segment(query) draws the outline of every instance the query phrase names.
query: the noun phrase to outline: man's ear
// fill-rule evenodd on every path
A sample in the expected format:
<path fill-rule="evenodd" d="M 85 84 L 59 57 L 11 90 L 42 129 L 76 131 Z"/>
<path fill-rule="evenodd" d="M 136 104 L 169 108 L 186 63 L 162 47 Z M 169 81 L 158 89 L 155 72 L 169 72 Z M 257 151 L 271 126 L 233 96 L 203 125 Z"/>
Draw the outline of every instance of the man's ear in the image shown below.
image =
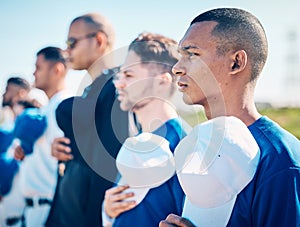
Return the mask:
<path fill-rule="evenodd" d="M 55 66 L 55 69 L 57 73 L 60 73 L 64 71 L 65 69 L 65 67 L 63 63 L 59 62 L 57 62 Z"/>
<path fill-rule="evenodd" d="M 26 90 L 22 88 L 22 90 L 21 88 L 18 92 L 18 96 L 22 99 L 23 99 L 28 95 L 28 91 L 26 91 Z"/>
<path fill-rule="evenodd" d="M 169 83 L 172 83 L 173 78 L 171 74 L 167 72 L 163 73 L 159 75 L 160 80 L 160 84 L 167 83 L 165 82 Z"/>
<path fill-rule="evenodd" d="M 230 74 L 233 75 L 238 73 L 244 70 L 247 64 L 247 55 L 246 51 L 242 50 L 238 50 L 240 51 L 236 51 L 232 56 L 231 63 L 231 70 Z"/>
<path fill-rule="evenodd" d="M 169 98 L 171 93 L 170 94 L 171 87 L 172 89 L 173 78 L 171 74 L 167 72 L 163 73 L 162 73 L 156 76 L 154 82 L 156 85 L 154 88 L 156 93 L 155 94 L 162 98 L 168 99 Z"/>
<path fill-rule="evenodd" d="M 53 78 L 58 79 L 62 76 L 65 76 L 65 69 L 66 71 L 64 64 L 60 62 L 57 62 L 52 66 L 51 71 L 53 72 L 52 75 Z"/>
<path fill-rule="evenodd" d="M 107 47 L 107 41 L 108 43 L 106 35 L 102 32 L 98 32 L 95 37 L 99 46 L 103 49 L 106 49 Z"/>

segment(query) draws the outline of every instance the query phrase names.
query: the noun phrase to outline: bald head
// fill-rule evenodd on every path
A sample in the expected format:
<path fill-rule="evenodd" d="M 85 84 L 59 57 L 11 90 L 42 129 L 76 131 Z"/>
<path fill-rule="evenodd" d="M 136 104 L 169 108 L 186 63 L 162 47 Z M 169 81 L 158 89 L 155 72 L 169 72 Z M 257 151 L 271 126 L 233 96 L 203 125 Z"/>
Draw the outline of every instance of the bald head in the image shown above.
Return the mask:
<path fill-rule="evenodd" d="M 88 13 L 90 14 L 85 14 L 74 19 L 71 23 L 71 25 L 78 21 L 82 21 L 87 26 L 87 30 L 90 32 L 102 32 L 107 38 L 108 44 L 108 48 L 111 49 L 112 49 L 115 41 L 115 33 L 112 24 L 103 16 L 99 14 L 95 13 Z"/>

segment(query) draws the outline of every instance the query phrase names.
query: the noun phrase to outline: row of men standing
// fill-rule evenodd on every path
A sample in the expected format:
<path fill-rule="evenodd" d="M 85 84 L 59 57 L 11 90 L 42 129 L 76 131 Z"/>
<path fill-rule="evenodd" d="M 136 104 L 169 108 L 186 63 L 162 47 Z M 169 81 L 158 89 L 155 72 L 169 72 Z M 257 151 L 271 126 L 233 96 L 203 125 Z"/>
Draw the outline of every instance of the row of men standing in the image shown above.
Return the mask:
<path fill-rule="evenodd" d="M 102 16 L 95 14 L 88 14 L 74 19 L 70 27 L 67 44 L 68 59 L 63 51 L 55 47 L 48 47 L 41 50 L 37 53 L 35 76 L 35 87 L 44 91 L 49 99 L 48 104 L 40 109 L 47 119 L 47 125 L 44 133 L 36 142 L 34 146 L 34 152 L 27 156 L 21 146 L 14 146 L 14 156 L 21 161 L 20 168 L 14 179 L 11 191 L 8 195 L 3 197 L 1 204 L 1 216 L 5 219 L 3 225 L 19 225 L 25 217 L 26 226 L 44 226 L 52 204 L 56 205 L 47 221 L 47 226 L 101 226 L 101 208 L 105 190 L 112 186 L 112 177 L 116 172 L 115 165 L 111 160 L 108 164 L 106 159 L 101 165 L 106 166 L 111 177 L 102 177 L 85 162 L 82 154 L 90 154 L 96 150 L 95 154 L 103 155 L 107 149 L 114 158 L 122 143 L 128 135 L 128 117 L 127 112 L 121 111 L 119 105 L 114 105 L 115 99 L 115 90 L 112 80 L 112 72 L 108 69 L 113 66 L 112 62 L 106 60 L 102 61 L 101 57 L 109 53 L 112 49 L 114 41 L 114 31 L 109 22 Z M 94 82 L 85 91 L 82 97 L 75 99 L 65 99 L 71 96 L 66 90 L 65 78 L 68 71 L 68 63 L 74 70 L 87 70 Z M 66 140 L 64 135 L 70 139 L 66 143 L 71 142 L 71 147 L 73 159 L 66 164 L 66 171 L 60 175 L 57 174 L 57 160 L 51 155 L 51 145 L 55 138 Z M 24 90 L 22 86 L 9 81 L 2 99 L 8 101 L 11 89 L 20 87 L 19 93 L 25 94 L 20 97 L 9 100 L 9 105 L 13 107 L 14 102 L 24 98 L 29 91 L 29 84 Z M 57 124 L 55 112 L 62 100 L 66 101 L 60 105 L 61 116 L 59 128 Z M 73 117 L 78 124 L 78 135 L 74 135 L 72 125 Z M 110 120 L 112 111 L 119 123 L 113 127 Z M 72 117 L 72 110 L 73 102 L 76 103 L 75 108 L 80 108 L 80 112 Z M 84 136 L 77 146 L 75 142 L 75 136 Z M 90 123 L 85 121 L 96 123 L 95 131 L 90 130 Z M 53 202 L 57 180 L 60 183 Z M 86 157 L 92 162 L 98 158 L 94 156 Z M 99 136 L 104 144 L 99 144 Z M 78 146 L 85 148 L 79 152 Z M 60 128 L 66 129 L 64 134 Z M 99 163 L 95 163 L 94 167 L 98 167 Z M 76 212 L 79 216 L 73 216 Z"/>
<path fill-rule="evenodd" d="M 259 160 L 248 185 L 244 185 L 229 196 L 235 198 L 227 218 L 219 225 L 238 226 L 297 226 L 300 217 L 299 208 L 299 140 L 266 117 L 259 114 L 254 104 L 254 93 L 256 82 L 265 63 L 267 55 L 267 40 L 262 26 L 256 17 L 244 10 L 232 8 L 222 8 L 204 12 L 194 19 L 179 45 L 180 59 L 169 71 L 180 77 L 178 84 L 186 103 L 203 105 L 208 119 L 213 120 L 219 117 L 232 116 L 239 118 L 252 134 L 260 149 Z M 34 197 L 27 197 L 26 221 L 30 225 L 29 209 L 34 210 L 36 206 L 52 203 L 51 210 L 46 222 L 45 226 L 101 226 L 101 203 L 104 197 L 104 185 L 111 184 L 115 176 L 114 159 L 102 158 L 108 155 L 114 158 L 128 132 L 127 113 L 119 110 L 119 104 L 114 105 L 114 88 L 109 68 L 113 68 L 109 60 L 97 60 L 112 48 L 111 33 L 106 20 L 101 17 L 101 23 L 95 23 L 96 17 L 87 14 L 74 20 L 71 24 L 67 41 L 70 63 L 74 69 L 87 69 L 93 81 L 81 97 L 70 98 L 61 102 L 56 111 L 57 123 L 67 137 L 57 137 L 52 144 L 52 154 L 61 161 L 60 175 L 53 200 L 49 202 L 49 198 L 38 197 L 37 202 Z M 152 207 L 151 202 L 131 209 L 134 204 L 123 199 L 133 196 L 128 193 L 119 193 L 127 189 L 121 186 L 111 190 L 107 190 L 104 204 L 106 213 L 112 218 L 116 217 L 113 226 L 157 226 L 159 222 L 161 226 L 195 226 L 188 220 L 180 216 L 181 210 L 175 210 L 174 214 L 166 216 L 173 211 L 167 210 L 153 225 L 148 221 L 144 224 L 137 224 L 161 211 L 168 203 L 165 196 Z M 132 104 L 141 104 L 135 107 L 135 112 L 138 116 L 142 107 L 147 106 L 149 100 L 143 99 L 143 102 L 132 101 L 136 96 L 129 96 L 127 92 L 136 91 L 143 95 L 151 88 L 157 91 L 168 90 L 163 86 L 155 87 L 153 86 L 166 84 L 169 79 L 168 73 L 159 74 L 158 80 L 152 80 L 144 86 L 140 83 L 131 89 L 124 89 L 127 81 L 133 80 L 145 70 L 152 72 L 158 68 L 148 56 L 140 55 L 144 48 L 134 48 L 128 54 L 125 63 L 121 68 L 120 78 L 116 79 L 116 87 L 119 93 L 118 99 L 123 110 L 129 110 Z M 214 193 L 204 197 L 201 189 L 214 192 L 224 191 L 224 187 L 201 185 L 196 188 L 190 183 L 191 188 L 195 189 L 197 198 L 212 200 L 218 199 Z M 229 165 L 240 166 L 239 158 L 235 160 L 233 156 L 229 155 L 231 164 L 222 166 L 218 173 L 212 177 L 209 170 L 217 161 L 211 162 L 205 170 L 204 178 L 209 177 L 217 178 L 223 174 L 222 167 L 227 172 Z M 129 217 L 127 222 L 118 222 L 119 217 L 125 217 L 123 211 L 138 209 L 140 213 Z M 151 44 L 152 49 L 165 48 L 165 43 L 160 41 L 156 36 Z M 153 121 L 147 122 L 137 116 L 143 130 L 152 125 L 157 126 L 157 122 Z M 225 179 L 230 189 L 232 180 L 239 176 L 241 171 L 235 171 Z M 160 112 L 167 106 L 153 106 L 145 113 Z M 172 197 L 179 200 L 177 204 L 182 209 L 182 190 Z M 206 215 L 199 219 L 214 221 L 214 217 Z M 174 188 L 167 186 L 166 196 L 174 192 Z M 224 160 L 223 154 L 215 155 L 215 160 Z M 229 138 L 225 136 L 221 139 L 235 141 L 240 137 Z M 136 42 L 149 38 L 137 37 Z M 165 131 L 169 132 L 170 128 L 166 123 Z M 203 222 L 199 220 L 196 224 L 201 227 Z M 221 198 L 221 209 L 225 201 Z M 166 116 L 173 116 L 171 110 Z M 247 164 L 240 169 L 248 169 Z M 104 130 L 100 123 L 107 126 Z M 140 60 L 138 67 L 135 60 Z M 213 152 L 219 152 L 217 147 Z M 165 216 L 166 220 L 160 222 Z M 146 120 L 148 115 L 144 114 Z"/>
<path fill-rule="evenodd" d="M 23 221 L 28 226 L 102 226 L 102 204 L 106 190 L 113 186 L 117 176 L 115 159 L 122 144 L 129 135 L 129 119 L 134 119 L 126 111 L 133 110 L 136 114 L 143 129 L 167 138 L 170 143 L 170 148 L 173 152 L 178 142 L 186 135 L 180 124 L 176 110 L 169 102 L 176 89 L 174 85 L 175 80 L 171 74 L 172 67 L 178 59 L 175 41 L 164 36 L 152 33 L 141 33 L 129 46 L 127 58 L 122 70 L 122 76 L 116 76 L 116 69 L 109 56 L 114 40 L 114 33 L 112 27 L 106 19 L 99 15 L 93 14 L 87 14 L 74 19 L 71 24 L 67 41 L 68 63 L 65 60 L 63 51 L 54 47 L 48 47 L 38 52 L 37 57 L 35 77 L 35 87 L 44 90 L 50 100 L 47 109 L 42 113 L 47 113 L 47 128 L 43 135 L 36 143 L 35 148 L 42 138 L 47 137 L 47 150 L 37 149 L 32 154 L 24 156 L 24 150 L 19 146 L 15 150 L 15 158 L 22 161 L 20 172 L 27 176 L 26 183 L 31 186 L 31 192 L 19 194 L 19 198 L 23 203 L 18 211 L 7 214 L 6 222 L 19 224 Z M 114 226 L 127 226 L 138 211 L 145 217 L 139 220 L 144 224 L 150 226 L 156 225 L 170 213 L 181 214 L 184 194 L 175 175 L 167 182 L 155 190 L 145 202 L 147 205 L 142 206 L 136 211 L 115 221 Z M 59 99 L 55 97 L 65 89 L 64 78 L 67 72 L 67 63 L 76 70 L 87 70 L 93 81 L 91 85 L 86 88 L 82 96 L 69 98 L 67 94 Z M 126 86 L 126 93 L 130 91 L 136 94 L 127 99 L 123 99 L 122 104 L 116 99 L 115 88 L 120 89 L 123 93 Z M 10 202 L 16 195 L 13 190 L 4 200 L 4 205 Z M 30 161 L 30 170 L 23 171 L 23 164 Z M 168 200 L 165 206 L 156 206 L 162 199 Z M 61 80 L 54 76 L 53 73 L 60 73 Z M 54 52 L 51 57 L 47 57 L 46 52 Z M 134 84 L 135 88 L 127 88 L 127 84 Z M 114 218 L 127 209 L 113 215 Z M 154 211 L 154 206 L 156 210 L 152 216 L 147 214 Z M 38 84 L 40 80 L 44 83 L 44 87 Z M 23 185 L 15 186 L 12 188 L 23 188 Z M 133 131 L 137 129 L 133 121 Z M 52 156 L 60 160 L 58 164 Z M 51 92 L 46 90 L 51 86 Z"/>
<path fill-rule="evenodd" d="M 18 144 L 15 139 L 10 147 L 14 152 L 15 159 L 20 160 L 19 169 L 14 179 L 11 191 L 8 195 L 4 197 L 2 202 L 3 209 L 2 214 L 4 214 L 6 224 L 11 225 L 15 223 L 21 222 L 24 213 L 26 217 L 27 226 L 38 226 L 48 215 L 57 180 L 57 174 L 53 174 L 57 171 L 57 160 L 51 156 L 51 144 L 53 139 L 64 134 L 57 125 L 55 118 L 55 111 L 59 103 L 69 95 L 65 88 L 65 77 L 68 70 L 64 59 L 62 50 L 55 47 L 47 47 L 37 52 L 36 69 L 34 73 L 35 81 L 35 87 L 44 91 L 49 100 L 48 103 L 40 108 L 40 114 L 47 119 L 42 135 L 38 138 L 32 138 L 32 152 L 26 150 L 22 143 Z M 20 78 L 11 78 L 7 84 L 6 91 L 3 96 L 3 105 L 7 104 L 14 109 L 21 99 L 31 101 L 29 97 L 9 97 L 14 90 L 20 89 L 16 94 L 21 93 L 24 91 L 30 93 L 30 88 L 29 84 L 25 87 L 26 82 Z M 37 130 L 32 123 L 26 127 L 23 126 L 23 135 L 16 137 L 22 140 L 27 135 L 34 137 Z M 22 121 L 29 121 L 24 117 L 24 113 L 18 113 L 21 115 L 16 116 L 15 129 L 15 133 L 17 127 L 21 127 Z M 34 206 L 34 203 L 38 202 L 39 198 L 43 198 L 44 206 Z M 21 120 L 22 116 L 25 119 Z"/>

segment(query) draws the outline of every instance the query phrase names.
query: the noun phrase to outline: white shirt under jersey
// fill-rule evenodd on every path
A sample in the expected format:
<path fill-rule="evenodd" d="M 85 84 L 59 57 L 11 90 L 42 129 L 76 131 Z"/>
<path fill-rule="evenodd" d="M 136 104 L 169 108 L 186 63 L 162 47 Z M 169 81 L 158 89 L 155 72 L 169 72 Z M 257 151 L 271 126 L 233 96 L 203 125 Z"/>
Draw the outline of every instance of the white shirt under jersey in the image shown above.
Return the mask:
<path fill-rule="evenodd" d="M 20 183 L 21 191 L 24 197 L 41 197 L 51 199 L 53 198 L 57 180 L 57 161 L 51 154 L 51 144 L 54 138 L 63 136 L 63 133 L 58 126 L 56 121 L 55 112 L 57 107 L 60 102 L 71 96 L 65 91 L 61 91 L 54 95 L 49 101 L 48 105 L 41 108 L 42 113 L 46 116 L 47 120 L 47 127 L 44 133 L 37 141 L 34 146 L 32 154 L 26 156 L 20 166 Z"/>

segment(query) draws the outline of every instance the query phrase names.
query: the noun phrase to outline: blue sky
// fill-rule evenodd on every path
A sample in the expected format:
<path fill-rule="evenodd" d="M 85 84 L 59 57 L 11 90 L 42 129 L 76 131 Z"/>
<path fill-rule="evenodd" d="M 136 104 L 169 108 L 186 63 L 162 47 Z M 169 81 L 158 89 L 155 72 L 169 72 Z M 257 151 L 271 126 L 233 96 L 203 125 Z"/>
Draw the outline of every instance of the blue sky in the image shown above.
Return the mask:
<path fill-rule="evenodd" d="M 265 28 L 269 42 L 269 57 L 262 76 L 259 80 L 256 95 L 256 101 L 266 101 L 278 103 L 293 103 L 300 95 L 300 85 L 294 90 L 286 86 L 286 76 L 290 66 L 286 58 L 293 52 L 299 56 L 300 52 L 300 4 L 299 0 L 290 0 L 262 1 L 256 0 L 248 1 L 234 0 L 230 1 L 210 0 L 188 0 L 184 1 L 168 0 L 153 0 L 149 1 L 123 0 L 47 0 L 41 1 L 35 0 L 1 0 L 0 5 L 0 28 L 1 32 L 0 72 L 0 89 L 2 93 L 7 79 L 12 75 L 21 75 L 31 81 L 33 80 L 32 72 L 34 71 L 35 55 L 38 50 L 49 45 L 57 46 L 64 48 L 69 24 L 73 18 L 87 12 L 98 12 L 109 18 L 115 28 L 117 36 L 116 41 L 116 49 L 128 45 L 140 32 L 147 31 L 164 34 L 179 41 L 188 27 L 190 21 L 197 15 L 207 9 L 225 6 L 232 6 L 245 9 L 251 12 L 259 18 Z M 69 87 L 75 86 L 80 80 L 80 74 L 71 71 L 68 76 Z M 295 42 L 298 46 L 292 46 L 287 37 L 290 31 L 296 32 L 298 36 Z"/>

